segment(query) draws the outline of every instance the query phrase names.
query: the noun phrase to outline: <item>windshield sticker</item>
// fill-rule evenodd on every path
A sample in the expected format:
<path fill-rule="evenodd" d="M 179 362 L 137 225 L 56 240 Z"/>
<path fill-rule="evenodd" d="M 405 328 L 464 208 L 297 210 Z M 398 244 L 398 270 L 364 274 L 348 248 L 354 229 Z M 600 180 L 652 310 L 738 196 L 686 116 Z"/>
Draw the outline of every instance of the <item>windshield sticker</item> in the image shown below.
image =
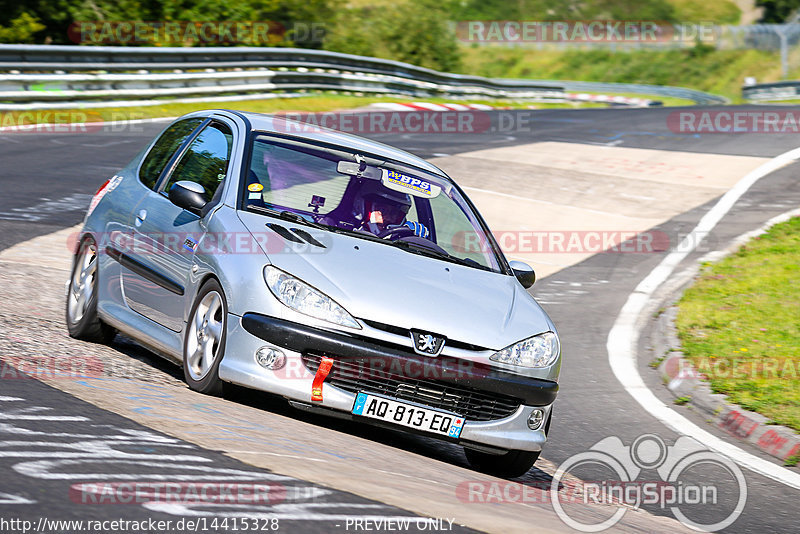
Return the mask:
<path fill-rule="evenodd" d="M 383 175 L 381 181 L 384 186 L 390 189 L 420 197 L 427 198 L 433 198 L 439 195 L 441 189 L 438 185 L 391 170 L 383 169 Z"/>
<path fill-rule="evenodd" d="M 262 184 L 258 183 L 253 183 L 248 186 L 248 191 L 253 192 L 259 192 L 263 190 L 264 188 Z"/>
<path fill-rule="evenodd" d="M 258 192 L 252 192 L 248 194 L 248 200 L 251 200 L 260 199 L 262 194 Z"/>

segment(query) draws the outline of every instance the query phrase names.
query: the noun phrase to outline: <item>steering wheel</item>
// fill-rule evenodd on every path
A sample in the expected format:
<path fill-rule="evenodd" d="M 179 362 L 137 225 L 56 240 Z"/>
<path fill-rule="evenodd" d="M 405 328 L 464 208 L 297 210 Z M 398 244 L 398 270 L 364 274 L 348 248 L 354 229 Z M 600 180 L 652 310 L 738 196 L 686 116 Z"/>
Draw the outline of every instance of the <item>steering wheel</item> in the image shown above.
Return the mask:
<path fill-rule="evenodd" d="M 394 240 L 404 237 L 414 235 L 414 230 L 408 226 L 404 225 L 395 226 L 389 227 L 384 230 L 376 235 L 380 238 Z"/>

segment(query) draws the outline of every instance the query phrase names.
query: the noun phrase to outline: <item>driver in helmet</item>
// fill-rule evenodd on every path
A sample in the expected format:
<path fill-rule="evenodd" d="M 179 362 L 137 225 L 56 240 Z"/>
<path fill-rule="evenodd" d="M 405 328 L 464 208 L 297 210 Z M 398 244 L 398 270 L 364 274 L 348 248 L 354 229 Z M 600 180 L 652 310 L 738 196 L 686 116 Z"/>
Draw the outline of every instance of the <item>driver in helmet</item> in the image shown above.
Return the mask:
<path fill-rule="evenodd" d="M 411 207 L 411 197 L 407 194 L 386 188 L 377 180 L 367 179 L 356 196 L 354 202 L 354 217 L 358 221 L 357 229 L 368 231 L 378 236 L 388 229 L 404 226 L 410 228 L 414 236 L 428 238 L 430 232 L 422 223 L 405 220 L 408 212 Z"/>

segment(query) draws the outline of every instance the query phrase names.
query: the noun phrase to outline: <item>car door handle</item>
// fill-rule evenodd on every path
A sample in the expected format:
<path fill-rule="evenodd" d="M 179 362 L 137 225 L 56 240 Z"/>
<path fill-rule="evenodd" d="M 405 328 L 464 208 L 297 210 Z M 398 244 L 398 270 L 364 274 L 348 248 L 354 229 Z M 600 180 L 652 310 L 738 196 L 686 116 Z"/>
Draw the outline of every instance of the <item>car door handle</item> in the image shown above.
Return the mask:
<path fill-rule="evenodd" d="M 147 215 L 147 211 L 145 210 L 140 210 L 137 215 L 135 220 L 135 224 L 138 228 L 145 220 Z"/>

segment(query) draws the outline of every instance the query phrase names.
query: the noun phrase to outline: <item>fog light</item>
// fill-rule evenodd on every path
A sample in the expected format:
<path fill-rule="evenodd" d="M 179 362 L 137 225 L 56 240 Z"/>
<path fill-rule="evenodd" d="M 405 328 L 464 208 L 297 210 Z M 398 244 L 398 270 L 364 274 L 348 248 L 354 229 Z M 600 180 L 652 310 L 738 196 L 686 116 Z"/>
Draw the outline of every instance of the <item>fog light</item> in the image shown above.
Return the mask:
<path fill-rule="evenodd" d="M 264 368 L 273 370 L 280 369 L 286 364 L 286 356 L 281 350 L 265 346 L 258 349 L 255 354 L 255 358 L 258 364 Z"/>
<path fill-rule="evenodd" d="M 538 430 L 542 425 L 544 418 L 544 410 L 540 409 L 534 409 L 529 416 L 527 422 L 528 425 L 531 430 Z"/>

